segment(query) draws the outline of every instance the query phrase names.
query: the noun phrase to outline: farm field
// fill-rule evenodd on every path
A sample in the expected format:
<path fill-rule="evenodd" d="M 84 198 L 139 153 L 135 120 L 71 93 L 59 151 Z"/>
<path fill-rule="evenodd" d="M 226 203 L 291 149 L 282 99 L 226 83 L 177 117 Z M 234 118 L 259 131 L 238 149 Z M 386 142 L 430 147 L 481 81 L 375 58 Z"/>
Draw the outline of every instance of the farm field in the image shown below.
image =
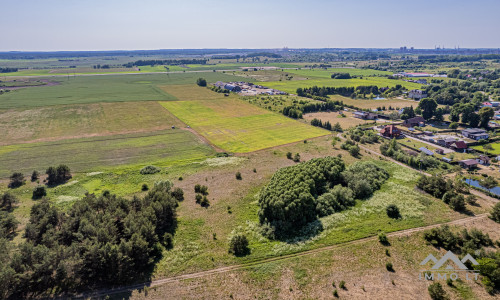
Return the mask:
<path fill-rule="evenodd" d="M 303 118 L 308 122 L 315 118 L 321 120 L 323 123 L 329 121 L 333 125 L 339 123 L 343 129 L 347 129 L 359 125 L 363 124 L 374 123 L 374 120 L 365 120 L 353 117 L 353 112 L 343 112 L 346 117 L 338 117 L 340 116 L 339 112 L 317 112 L 315 113 L 308 113 L 303 115 Z M 379 124 L 383 124 L 380 121 Z"/>
<path fill-rule="evenodd" d="M 233 81 L 239 80 L 242 78 L 231 75 L 211 72 L 205 73 L 190 73 L 156 74 L 122 75 L 90 76 L 79 76 L 66 78 L 62 77 L 57 79 L 53 78 L 49 80 L 58 82 L 58 85 L 24 88 L 0 95 L 0 109 L 28 107 L 36 107 L 63 104 L 78 104 L 102 102 L 152 101 L 171 100 L 176 98 L 168 94 L 157 86 L 163 85 L 193 84 L 197 78 L 203 76 L 209 82 L 214 82 L 218 80 Z"/>
<path fill-rule="evenodd" d="M 46 142 L 0 146 L 0 178 L 5 178 L 16 171 L 27 174 L 34 170 L 42 172 L 49 166 L 65 163 L 75 172 L 101 171 L 111 166 L 126 165 L 143 165 L 153 163 L 160 165 L 167 165 L 179 161 L 187 161 L 205 158 L 214 154 L 214 149 L 200 141 L 198 137 L 188 131 L 177 129 L 175 130 L 168 130 L 151 133 L 141 133 L 121 135 L 116 135 L 109 137 L 80 138 L 54 142 Z"/>
<path fill-rule="evenodd" d="M 0 110 L 0 131 L 2 135 L 0 145 L 39 141 L 50 141 L 86 137 L 154 131 L 167 129 L 173 126 L 179 126 L 183 124 L 157 102 L 146 102 L 102 103 L 64 105 L 41 107 L 25 109 L 18 109 Z"/>
<path fill-rule="evenodd" d="M 272 112 L 254 106 L 238 99 L 222 99 L 220 100 L 182 101 L 176 101 L 160 102 L 164 107 L 185 123 L 189 125 L 215 145 L 227 151 L 240 153 L 249 152 L 328 134 L 328 131 L 313 127 Z"/>
<path fill-rule="evenodd" d="M 496 142 L 488 144 L 493 148 L 493 150 L 489 150 L 485 149 L 482 147 L 484 145 L 472 146 L 471 148 L 483 151 L 489 151 L 487 152 L 493 155 L 500 155 L 500 144 L 498 141 Z"/>
<path fill-rule="evenodd" d="M 409 89 L 418 89 L 422 86 L 419 84 L 396 80 L 388 79 L 384 77 L 368 77 L 349 79 L 335 79 L 320 77 L 310 77 L 309 79 L 303 80 L 288 80 L 282 81 L 260 82 L 255 83 L 268 87 L 284 91 L 295 95 L 297 88 L 303 88 L 315 86 L 342 87 L 351 87 L 375 85 L 379 87 L 392 87 L 399 84 Z"/>
<path fill-rule="evenodd" d="M 347 105 L 351 105 L 357 107 L 361 109 L 374 109 L 385 106 L 387 110 L 390 106 L 393 108 L 400 108 L 412 106 L 415 108 L 418 106 L 418 102 L 412 100 L 394 99 L 373 100 L 359 99 L 354 99 L 337 95 L 330 95 L 329 98 L 335 101 L 341 101 Z"/>
<path fill-rule="evenodd" d="M 302 77 L 315 77 L 326 78 L 331 79 L 331 75 L 334 73 L 348 73 L 352 76 L 365 76 L 388 75 L 392 75 L 393 72 L 373 70 L 371 69 L 366 69 L 344 68 L 329 68 L 327 69 L 309 69 L 291 70 L 287 70 L 287 72 L 294 74 L 300 75 Z"/>

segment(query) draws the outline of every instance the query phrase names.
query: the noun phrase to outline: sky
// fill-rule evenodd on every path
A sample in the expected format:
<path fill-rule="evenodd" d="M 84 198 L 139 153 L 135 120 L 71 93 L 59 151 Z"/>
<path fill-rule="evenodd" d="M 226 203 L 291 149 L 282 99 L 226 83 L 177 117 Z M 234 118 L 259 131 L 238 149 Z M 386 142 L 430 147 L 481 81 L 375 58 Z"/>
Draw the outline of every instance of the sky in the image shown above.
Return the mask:
<path fill-rule="evenodd" d="M 0 0 L 0 25 L 1 30 L 0 51 L 115 50 L 225 48 L 334 48 L 397 48 L 401 46 L 420 48 L 432 48 L 436 46 L 470 48 L 500 48 L 500 35 L 499 0 L 420 0 L 416 1 L 392 0 L 254 0 L 247 1 L 229 0 L 85 0 Z"/>

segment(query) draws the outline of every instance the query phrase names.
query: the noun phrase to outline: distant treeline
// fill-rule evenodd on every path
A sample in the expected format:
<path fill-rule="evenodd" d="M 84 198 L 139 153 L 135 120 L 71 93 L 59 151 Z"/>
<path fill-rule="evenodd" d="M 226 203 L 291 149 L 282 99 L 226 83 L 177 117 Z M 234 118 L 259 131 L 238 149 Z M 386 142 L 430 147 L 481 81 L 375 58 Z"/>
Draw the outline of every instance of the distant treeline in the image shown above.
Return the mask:
<path fill-rule="evenodd" d="M 311 98 L 319 100 L 323 100 L 328 95 L 339 95 L 347 97 L 353 96 L 357 94 L 379 94 L 379 88 L 376 86 L 369 86 L 347 87 L 327 87 L 323 86 L 323 87 L 314 86 L 309 88 L 298 88 L 296 92 L 298 96 Z"/>
<path fill-rule="evenodd" d="M 134 66 L 146 66 L 151 65 L 149 66 L 162 65 L 175 65 L 196 64 L 202 64 L 202 65 L 206 64 L 207 60 L 205 59 L 181 59 L 177 60 L 139 60 L 134 62 L 130 62 L 126 64 L 122 65 L 125 67 L 130 68 Z"/>
<path fill-rule="evenodd" d="M 463 62 L 483 60 L 493 60 L 500 59 L 500 54 L 480 54 L 476 55 L 428 55 L 418 56 L 418 60 L 421 60 L 432 63 L 441 62 Z"/>
<path fill-rule="evenodd" d="M 18 68 L 10 68 L 6 67 L 8 68 L 0 68 L 0 73 L 6 73 L 17 72 L 18 70 Z"/>
<path fill-rule="evenodd" d="M 249 57 L 247 58 L 256 57 L 260 57 L 277 58 L 281 58 L 282 56 L 278 54 L 269 52 L 258 52 L 256 53 L 250 53 L 246 55 L 217 55 L 210 57 L 213 59 L 237 59 L 244 58 Z"/>

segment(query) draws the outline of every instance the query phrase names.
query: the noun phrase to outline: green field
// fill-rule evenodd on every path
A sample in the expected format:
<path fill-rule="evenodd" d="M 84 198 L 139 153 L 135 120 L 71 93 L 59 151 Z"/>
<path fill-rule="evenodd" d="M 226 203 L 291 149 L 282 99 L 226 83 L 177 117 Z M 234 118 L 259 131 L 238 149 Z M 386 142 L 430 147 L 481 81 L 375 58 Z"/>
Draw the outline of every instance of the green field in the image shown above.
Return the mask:
<path fill-rule="evenodd" d="M 472 146 L 471 148 L 483 151 L 484 152 L 488 152 L 489 154 L 496 155 L 500 155 L 500 143 L 498 142 L 488 144 L 494 149 L 492 150 L 488 150 L 483 148 L 482 145 L 478 146 Z"/>
<path fill-rule="evenodd" d="M 0 110 L 0 131 L 2 135 L 0 145 L 4 145 L 37 141 L 52 141 L 82 137 L 105 136 L 116 134 L 134 133 L 163 130 L 175 126 L 179 126 L 183 124 L 156 101 L 150 102 L 97 103 L 85 104 L 62 105 L 21 109 Z"/>
<path fill-rule="evenodd" d="M 242 78 L 222 73 L 207 72 L 205 73 L 186 73 L 164 74 L 118 75 L 87 76 L 65 77 L 52 78 L 51 80 L 59 82 L 59 85 L 24 88 L 0 95 L 0 109 L 27 107 L 34 107 L 63 104 L 76 104 L 104 102 L 149 101 L 156 100 L 171 100 L 176 99 L 162 90 L 157 86 L 164 85 L 194 84 L 199 77 L 204 77 L 208 82 L 241 80 Z"/>
<path fill-rule="evenodd" d="M 309 77 L 309 79 L 303 80 L 288 80 L 282 81 L 260 82 L 255 82 L 257 84 L 294 94 L 296 93 L 297 88 L 305 88 L 314 86 L 343 87 L 351 87 L 375 85 L 379 87 L 392 87 L 399 84 L 409 89 L 418 89 L 422 86 L 419 84 L 397 80 L 388 79 L 384 77 L 368 77 L 349 79 L 334 79 L 322 77 Z M 313 72 L 319 72 L 318 70 Z"/>
<path fill-rule="evenodd" d="M 220 100 L 184 101 L 176 101 L 162 102 L 163 106 L 184 122 L 190 126 L 217 146 L 227 151 L 240 153 L 249 152 L 328 134 L 328 131 L 313 127 L 272 112 L 262 109 L 237 99 L 222 99 Z"/>
<path fill-rule="evenodd" d="M 391 72 L 385 71 L 381 71 L 369 69 L 342 68 L 329 68 L 327 69 L 311 69 L 291 70 L 287 70 L 287 72 L 299 75 L 303 77 L 315 77 L 326 78 L 331 79 L 331 75 L 334 73 L 348 73 L 352 76 L 368 76 L 385 75 L 385 76 L 394 74 Z"/>
<path fill-rule="evenodd" d="M 19 144 L 0 147 L 0 178 L 8 177 L 13 172 L 18 171 L 28 174 L 34 170 L 44 171 L 49 165 L 67 164 L 73 172 L 103 171 L 112 166 L 125 165 L 143 165 L 147 164 L 168 165 L 180 161 L 198 160 L 213 155 L 214 151 L 210 146 L 203 144 L 193 133 L 178 129 L 173 129 L 151 133 L 142 133 L 89 138 L 72 139 L 55 142 L 47 142 L 24 144 Z"/>

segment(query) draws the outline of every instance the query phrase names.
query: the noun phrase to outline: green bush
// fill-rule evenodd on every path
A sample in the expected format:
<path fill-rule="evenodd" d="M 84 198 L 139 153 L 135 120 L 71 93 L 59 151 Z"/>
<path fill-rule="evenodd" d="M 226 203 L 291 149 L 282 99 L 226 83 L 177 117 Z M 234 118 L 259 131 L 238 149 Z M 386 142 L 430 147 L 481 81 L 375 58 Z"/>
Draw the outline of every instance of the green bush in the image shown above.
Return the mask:
<path fill-rule="evenodd" d="M 35 187 L 32 193 L 32 199 L 39 199 L 46 196 L 47 195 L 46 188 L 43 186 L 38 186 L 36 187 Z"/>
<path fill-rule="evenodd" d="M 401 215 L 398 207 L 394 204 L 391 204 L 387 206 L 386 211 L 388 217 L 395 219 L 400 219 L 401 217 Z"/>
<path fill-rule="evenodd" d="M 235 255 L 236 256 L 244 256 L 250 253 L 250 250 L 248 246 L 249 244 L 248 240 L 246 236 L 242 234 L 236 234 L 231 238 L 230 242 L 229 253 L 231 253 Z"/>
<path fill-rule="evenodd" d="M 8 187 L 11 188 L 16 188 L 21 186 L 25 184 L 25 181 L 24 176 L 22 173 L 18 172 L 14 172 L 10 177 L 10 181 Z"/>
<path fill-rule="evenodd" d="M 201 194 L 197 194 L 196 193 L 195 198 L 197 204 L 201 203 L 203 196 Z"/>
<path fill-rule="evenodd" d="M 390 245 L 390 243 L 388 239 L 388 238 L 385 233 L 382 232 L 378 234 L 378 238 L 380 243 L 383 245 Z"/>
<path fill-rule="evenodd" d="M 500 202 L 499 202 L 495 204 L 491 212 L 490 217 L 492 220 L 498 223 L 500 223 Z"/>
<path fill-rule="evenodd" d="M 445 300 L 449 299 L 449 298 L 445 291 L 440 283 L 434 282 L 436 283 L 432 283 L 428 288 L 429 296 L 430 296 L 432 300 Z"/>
<path fill-rule="evenodd" d="M 387 262 L 386 265 L 386 267 L 387 271 L 392 272 L 394 272 L 395 271 L 393 267 L 393 264 L 391 262 Z"/>
<path fill-rule="evenodd" d="M 237 180 L 242 180 L 242 177 L 240 172 L 236 172 L 235 176 Z"/>
<path fill-rule="evenodd" d="M 147 184 L 145 183 L 144 183 L 141 188 L 142 191 L 146 191 L 150 189 L 149 188 Z"/>
<path fill-rule="evenodd" d="M 184 193 L 182 189 L 178 187 L 177 187 L 173 189 L 172 193 L 171 193 L 174 198 L 179 202 L 184 200 Z"/>
<path fill-rule="evenodd" d="M 346 284 L 344 280 L 342 280 L 341 282 L 340 280 L 339 287 L 342 289 L 346 289 Z"/>
<path fill-rule="evenodd" d="M 155 174 L 160 172 L 161 170 L 161 169 L 155 166 L 150 165 L 145 167 L 140 170 L 140 174 L 145 175 Z"/>

